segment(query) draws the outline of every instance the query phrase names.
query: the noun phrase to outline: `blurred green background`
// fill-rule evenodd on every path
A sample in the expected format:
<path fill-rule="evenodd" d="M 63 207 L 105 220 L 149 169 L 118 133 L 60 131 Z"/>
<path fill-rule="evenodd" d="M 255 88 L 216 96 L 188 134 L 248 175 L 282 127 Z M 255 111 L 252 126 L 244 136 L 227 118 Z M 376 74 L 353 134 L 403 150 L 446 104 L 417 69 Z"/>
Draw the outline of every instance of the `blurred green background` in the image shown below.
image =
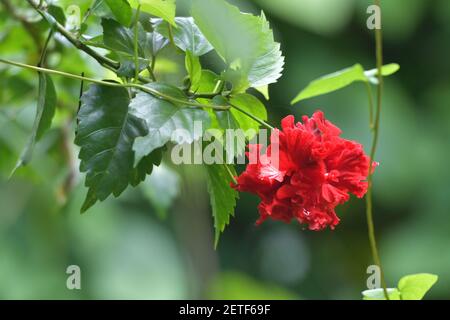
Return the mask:
<path fill-rule="evenodd" d="M 372 263 L 366 231 L 364 201 L 355 199 L 337 209 L 342 221 L 335 231 L 311 232 L 294 223 L 288 225 L 270 220 L 256 228 L 258 198 L 242 193 L 234 218 L 222 237 L 218 249 L 213 249 L 213 223 L 202 169 L 194 166 L 174 167 L 168 161 L 140 188 L 130 189 L 118 199 L 109 199 L 82 216 L 78 213 L 86 191 L 77 168 L 76 151 L 73 145 L 74 121 L 70 121 L 78 106 L 79 82 L 54 77 L 58 93 L 58 111 L 52 128 L 37 146 L 31 165 L 18 171 L 11 181 L 6 181 L 31 131 L 37 94 L 37 74 L 0 64 L 0 298 L 123 299 L 259 298 L 302 299 L 360 299 L 360 292 L 366 288 L 366 267 Z M 450 156 L 450 2 L 446 0 L 383 0 L 385 63 L 397 62 L 401 65 L 400 73 L 386 79 L 377 170 L 374 179 L 375 219 L 381 254 L 389 286 L 394 287 L 401 276 L 421 272 L 435 273 L 441 277 L 427 298 L 450 299 L 450 172 L 447 161 Z M 367 151 L 370 143 L 367 100 L 363 84 L 356 84 L 342 91 L 291 106 L 289 102 L 311 79 L 361 62 L 367 70 L 374 67 L 374 35 L 366 27 L 368 0 L 256 0 L 252 1 L 230 1 L 245 11 L 256 13 L 263 9 L 269 19 L 286 58 L 284 76 L 270 88 L 271 99 L 267 103 L 270 123 L 277 124 L 287 113 L 298 117 L 322 109 L 328 118 L 342 128 L 346 138 L 362 141 Z M 5 6 L 0 2 L 0 57 L 35 64 L 39 55 L 33 37 Z M 107 75 L 92 59 L 81 54 L 59 37 L 52 46 L 48 62 L 49 67 L 99 78 Z M 23 1 L 9 0 L 14 6 L 16 14 L 29 20 L 36 38 L 45 38 L 47 26 L 38 20 Z M 73 264 L 81 267 L 82 290 L 66 290 L 66 268 Z M 184 77 L 183 65 L 160 59 L 158 72 L 174 78 Z M 64 8 L 77 3 L 83 14 L 92 1 L 54 1 Z M 178 0 L 178 15 L 188 15 L 189 1 Z M 99 34 L 101 29 L 88 29 L 88 34 Z M 216 59 L 212 57 L 203 63 L 214 65 Z"/>

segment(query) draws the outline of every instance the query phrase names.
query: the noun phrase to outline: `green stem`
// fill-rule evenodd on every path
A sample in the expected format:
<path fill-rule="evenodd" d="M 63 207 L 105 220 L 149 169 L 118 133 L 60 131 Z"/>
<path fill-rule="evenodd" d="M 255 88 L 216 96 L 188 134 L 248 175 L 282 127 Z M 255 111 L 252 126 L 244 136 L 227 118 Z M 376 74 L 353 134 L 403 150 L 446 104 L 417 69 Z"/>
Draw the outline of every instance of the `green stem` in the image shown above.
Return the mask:
<path fill-rule="evenodd" d="M 138 53 L 139 55 L 138 48 L 138 25 L 140 13 L 140 4 L 139 4 L 136 11 L 136 15 L 134 25 L 134 57 L 135 69 L 135 73 L 134 84 L 135 82 L 136 84 L 139 79 L 139 58 Z"/>
<path fill-rule="evenodd" d="M 44 19 L 71 43 L 78 49 L 83 51 L 90 56 L 96 60 L 99 64 L 108 69 L 116 73 L 120 67 L 120 63 L 101 55 L 87 45 L 67 30 L 60 24 L 51 16 L 46 12 L 40 9 L 36 6 L 32 0 L 26 0 Z M 139 75 L 139 80 L 144 83 L 150 82 L 149 80 Z"/>
<path fill-rule="evenodd" d="M 0 59 L 0 62 L 3 63 L 44 73 L 52 74 L 69 78 L 85 81 L 102 85 L 106 86 L 117 87 L 134 88 L 145 92 L 162 99 L 175 103 L 200 108 L 209 108 L 219 110 L 229 110 L 230 106 L 213 105 L 209 104 L 203 104 L 193 101 L 186 100 L 173 97 L 164 93 L 158 91 L 154 89 L 143 85 L 132 83 L 125 83 L 123 84 L 115 82 L 111 82 L 94 79 L 50 69 L 42 68 L 3 59 Z"/>
<path fill-rule="evenodd" d="M 369 125 L 371 130 L 373 131 L 374 127 L 373 117 L 374 107 L 373 98 L 372 89 L 369 82 L 366 81 L 365 84 L 367 92 L 369 104 Z"/>
<path fill-rule="evenodd" d="M 379 83 L 377 89 L 377 103 L 375 113 L 375 119 L 373 125 L 373 137 L 370 155 L 370 160 L 368 182 L 368 188 L 366 196 L 366 213 L 368 228 L 368 233 L 371 250 L 374 262 L 380 268 L 381 278 L 381 283 L 386 300 L 389 300 L 386 283 L 380 257 L 377 246 L 373 218 L 373 202 L 372 198 L 373 170 L 373 159 L 375 158 L 379 135 L 379 126 L 382 102 L 383 80 L 381 70 L 383 64 L 382 33 L 381 29 L 375 29 L 376 51 L 376 57 Z M 375 0 L 375 4 L 381 8 L 379 0 Z"/>
<path fill-rule="evenodd" d="M 52 38 L 54 33 L 54 29 L 52 28 L 51 28 L 48 36 L 46 40 L 43 48 L 41 54 L 40 59 L 38 65 L 40 67 L 44 65 L 45 63 L 48 47 L 49 44 Z"/>
<path fill-rule="evenodd" d="M 262 125 L 271 130 L 275 129 L 269 124 L 263 120 L 246 111 L 235 105 L 230 103 L 231 107 L 235 109 L 249 117 L 257 122 Z"/>

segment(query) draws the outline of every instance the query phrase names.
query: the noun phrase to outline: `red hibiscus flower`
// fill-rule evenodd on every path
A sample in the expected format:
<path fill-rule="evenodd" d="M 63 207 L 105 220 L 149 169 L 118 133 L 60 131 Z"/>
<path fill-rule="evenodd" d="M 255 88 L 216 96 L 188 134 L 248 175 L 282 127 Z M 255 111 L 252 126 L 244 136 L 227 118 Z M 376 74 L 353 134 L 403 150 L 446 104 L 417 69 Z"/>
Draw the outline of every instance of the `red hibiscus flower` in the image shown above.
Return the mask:
<path fill-rule="evenodd" d="M 295 123 L 294 116 L 288 116 L 281 121 L 282 130 L 275 129 L 271 136 L 271 143 L 263 153 L 262 146 L 255 144 L 250 144 L 247 156 L 250 160 L 245 171 L 237 179 L 237 184 L 231 186 L 240 191 L 254 193 L 262 199 L 258 207 L 260 216 L 257 225 L 269 217 L 273 219 L 288 222 L 295 218 L 301 223 L 307 223 L 310 230 L 321 230 L 329 226 L 332 230 L 340 222 L 335 212 L 335 207 L 349 200 L 349 195 L 353 194 L 360 198 L 365 195 L 368 185 L 366 181 L 369 171 L 370 159 L 364 152 L 362 145 L 340 137 L 341 130 L 325 119 L 322 111 L 317 111 L 310 119 L 306 116 L 302 117 L 303 123 Z"/>

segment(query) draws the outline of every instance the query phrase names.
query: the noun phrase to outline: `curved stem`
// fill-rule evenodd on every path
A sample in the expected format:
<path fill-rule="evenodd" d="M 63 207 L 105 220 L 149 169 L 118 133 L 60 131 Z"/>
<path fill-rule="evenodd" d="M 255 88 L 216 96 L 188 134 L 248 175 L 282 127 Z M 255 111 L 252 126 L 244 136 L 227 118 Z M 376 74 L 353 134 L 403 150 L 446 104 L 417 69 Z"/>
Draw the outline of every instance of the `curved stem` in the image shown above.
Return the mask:
<path fill-rule="evenodd" d="M 377 246 L 373 218 L 373 211 L 372 190 L 373 178 L 372 180 L 373 168 L 373 160 L 375 156 L 379 137 L 379 129 L 382 100 L 383 80 L 381 70 L 383 64 L 382 47 L 382 33 L 381 29 L 375 29 L 376 51 L 376 57 L 379 83 L 377 89 L 377 103 L 375 113 L 375 119 L 373 125 L 373 137 L 370 155 L 370 159 L 368 182 L 368 188 L 366 196 L 366 213 L 368 228 L 368 233 L 373 259 L 376 265 L 380 268 L 381 278 L 381 283 L 386 300 L 389 300 L 385 278 Z M 381 8 L 379 0 L 375 0 L 375 4 Z"/>
<path fill-rule="evenodd" d="M 104 81 L 85 77 L 77 75 L 40 67 L 33 66 L 16 62 L 3 59 L 0 58 L 0 62 L 7 64 L 40 72 L 57 75 L 78 80 L 80 80 L 98 84 L 106 86 L 117 87 L 134 88 L 148 93 L 159 98 L 170 101 L 174 103 L 195 107 L 202 108 L 209 108 L 219 110 L 229 110 L 230 106 L 226 105 L 226 106 L 219 105 L 203 104 L 193 101 L 186 100 L 170 96 L 155 89 L 143 85 L 132 83 L 122 83 Z"/>

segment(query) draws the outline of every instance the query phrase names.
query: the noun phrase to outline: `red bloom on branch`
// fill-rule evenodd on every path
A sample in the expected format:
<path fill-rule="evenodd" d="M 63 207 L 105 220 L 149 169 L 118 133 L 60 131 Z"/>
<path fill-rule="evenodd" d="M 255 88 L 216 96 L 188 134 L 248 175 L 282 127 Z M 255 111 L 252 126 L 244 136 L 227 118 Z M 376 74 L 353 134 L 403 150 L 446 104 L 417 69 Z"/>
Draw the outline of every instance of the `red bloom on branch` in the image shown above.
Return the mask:
<path fill-rule="evenodd" d="M 365 154 L 361 144 L 340 137 L 341 130 L 325 119 L 322 111 L 317 111 L 310 119 L 306 116 L 302 117 L 303 123 L 295 123 L 294 116 L 288 116 L 281 121 L 282 130 L 274 129 L 271 136 L 271 143 L 264 153 L 261 146 L 256 144 L 250 144 L 247 156 L 250 160 L 245 171 L 237 178 L 237 184 L 232 186 L 237 190 L 256 194 L 262 199 L 258 207 L 260 215 L 257 225 L 267 218 L 289 222 L 293 219 L 297 219 L 301 223 L 307 223 L 310 230 L 321 230 L 329 226 L 332 230 L 340 222 L 335 212 L 335 207 L 349 200 L 349 193 L 353 194 L 360 198 L 365 195 L 368 185 L 366 181 L 369 172 L 370 158 Z"/>

